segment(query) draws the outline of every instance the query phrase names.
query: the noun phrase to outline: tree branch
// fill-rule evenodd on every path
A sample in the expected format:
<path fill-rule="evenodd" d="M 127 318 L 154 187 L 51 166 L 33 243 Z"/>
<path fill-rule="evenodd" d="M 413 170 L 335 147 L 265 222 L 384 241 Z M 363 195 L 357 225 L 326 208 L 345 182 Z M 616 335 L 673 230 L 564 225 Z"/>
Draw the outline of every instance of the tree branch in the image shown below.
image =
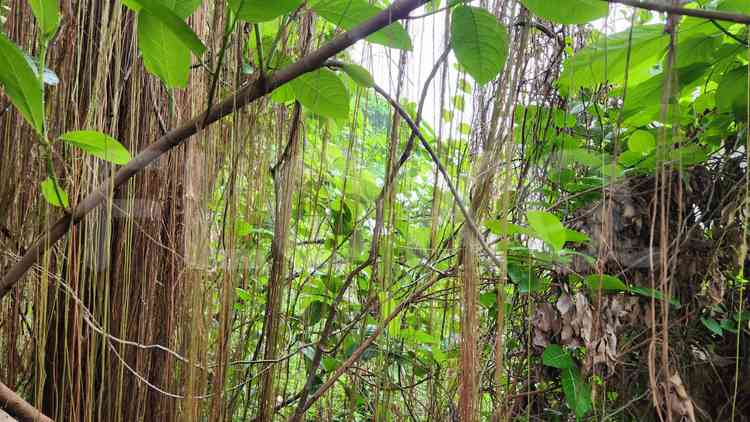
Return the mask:
<path fill-rule="evenodd" d="M 4 383 L 0 382 L 0 408 L 7 412 L 11 416 L 22 422 L 54 422 L 51 418 L 47 417 L 43 413 L 27 402 L 21 397 L 5 385 Z"/>
<path fill-rule="evenodd" d="M 690 9 L 673 6 L 667 3 L 658 3 L 649 1 L 633 0 L 601 0 L 611 3 L 615 3 L 643 9 L 661 12 L 677 15 L 688 16 L 713 20 L 718 20 L 750 25 L 750 16 L 742 14 L 702 9 Z"/>
<path fill-rule="evenodd" d="M 120 187 L 136 174 L 173 148 L 182 144 L 189 138 L 211 124 L 261 98 L 279 87 L 304 74 L 322 67 L 329 58 L 333 57 L 358 41 L 396 21 L 406 18 L 408 14 L 430 0 L 398 0 L 389 7 L 371 19 L 351 30 L 338 36 L 317 50 L 271 76 L 268 80 L 258 79 L 215 106 L 168 133 L 141 152 L 117 172 L 112 179 L 107 179 L 94 191 L 87 196 L 69 213 L 55 223 L 4 276 L 0 284 L 0 300 L 4 297 L 10 290 L 53 244 L 63 237 L 71 228 L 81 222 L 88 213 L 106 201 L 113 189 Z"/>

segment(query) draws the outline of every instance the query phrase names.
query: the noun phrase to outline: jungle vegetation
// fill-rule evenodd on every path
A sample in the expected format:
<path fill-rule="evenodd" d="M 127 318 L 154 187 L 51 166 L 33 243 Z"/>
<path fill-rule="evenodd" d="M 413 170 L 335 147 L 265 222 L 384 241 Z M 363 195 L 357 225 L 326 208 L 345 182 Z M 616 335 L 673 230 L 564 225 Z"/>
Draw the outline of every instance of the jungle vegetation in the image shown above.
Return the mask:
<path fill-rule="evenodd" d="M 504 421 L 750 421 L 750 300 L 745 272 L 748 258 L 750 107 L 750 2 L 743 0 L 0 0 L 0 411 L 20 421 Z"/>

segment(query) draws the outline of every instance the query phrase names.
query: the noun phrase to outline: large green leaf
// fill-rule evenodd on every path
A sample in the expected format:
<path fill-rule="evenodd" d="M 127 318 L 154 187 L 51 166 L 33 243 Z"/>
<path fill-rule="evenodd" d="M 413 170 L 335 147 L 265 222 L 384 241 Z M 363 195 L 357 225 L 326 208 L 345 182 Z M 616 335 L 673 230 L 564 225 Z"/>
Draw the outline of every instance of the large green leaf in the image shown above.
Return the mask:
<path fill-rule="evenodd" d="M 271 20 L 279 16 L 289 13 L 298 7 L 305 0 L 230 0 L 229 4 L 233 11 L 237 14 L 240 19 L 250 22 L 262 22 Z"/>
<path fill-rule="evenodd" d="M 131 155 L 123 145 L 115 139 L 105 134 L 95 131 L 72 131 L 60 135 L 60 139 L 71 145 L 81 149 L 86 152 L 103 160 L 117 164 L 125 164 L 131 159 Z"/>
<path fill-rule="evenodd" d="M 485 84 L 495 78 L 502 70 L 506 61 L 508 52 L 508 36 L 505 27 L 490 13 L 482 8 L 467 6 L 459 6 L 454 10 L 451 28 L 451 34 L 454 51 L 459 62 L 474 79 L 480 84 Z"/>
<path fill-rule="evenodd" d="M 297 99 L 302 105 L 308 108 L 313 112 L 322 116 L 334 118 L 346 118 L 349 113 L 349 105 L 350 99 L 349 94 L 344 84 L 334 72 L 328 69 L 320 69 L 301 76 L 294 80 L 290 83 Z"/>
<path fill-rule="evenodd" d="M 716 104 L 720 111 L 734 114 L 738 120 L 746 121 L 748 112 L 748 66 L 743 66 L 727 72 L 722 77 L 716 92 Z"/>
<path fill-rule="evenodd" d="M 127 7 L 134 11 L 138 12 L 145 7 L 145 8 L 150 9 L 161 6 L 171 11 L 180 18 L 184 19 L 191 15 L 204 0 L 121 0 Z"/>
<path fill-rule="evenodd" d="M 532 13 L 554 22 L 565 24 L 583 24 L 601 18 L 606 17 L 608 13 L 608 3 L 600 0 L 567 0 L 563 1 L 547 0 L 520 0 Z"/>
<path fill-rule="evenodd" d="M 350 30 L 380 13 L 383 9 L 377 6 L 372 5 L 365 0 L 318 0 L 311 5 L 311 8 L 320 16 L 326 20 L 346 30 Z M 408 33 L 400 23 L 395 22 L 366 38 L 370 42 L 393 48 L 411 50 L 412 48 L 412 43 Z"/>
<path fill-rule="evenodd" d="M 560 369 L 576 368 L 576 365 L 569 352 L 565 350 L 559 345 L 555 344 L 552 344 L 546 347 L 542 355 L 543 363 L 548 366 Z"/>
<path fill-rule="evenodd" d="M 191 62 L 191 56 L 190 51 L 170 29 L 156 16 L 144 8 L 138 15 L 138 37 L 139 47 L 143 57 L 144 64 L 147 70 L 158 77 L 169 87 L 186 87 L 188 80 Z"/>
<path fill-rule="evenodd" d="M 528 211 L 527 217 L 530 227 L 535 231 L 536 235 L 555 250 L 558 251 L 562 249 L 566 240 L 566 229 L 557 217 L 553 214 L 542 211 Z"/>
<path fill-rule="evenodd" d="M 580 373 L 577 367 L 573 367 L 562 369 L 561 378 L 564 394 L 569 407 L 575 411 L 577 417 L 581 418 L 587 414 L 592 408 L 591 388 L 582 378 Z"/>
<path fill-rule="evenodd" d="M 633 27 L 632 45 L 629 41 L 630 29 L 613 35 L 606 39 L 602 38 L 581 50 L 565 61 L 563 72 L 559 79 L 559 84 L 562 91 L 575 93 L 580 87 L 592 88 L 607 81 L 614 84 L 623 84 L 628 54 L 631 48 L 630 71 L 628 75 L 629 85 L 635 85 L 651 77 L 650 69 L 662 59 L 670 38 L 663 32 L 663 25 L 645 25 Z"/>
<path fill-rule="evenodd" d="M 200 3 L 193 0 L 187 1 L 180 1 L 174 0 L 163 4 L 155 0 L 139 0 L 143 8 L 140 13 L 148 11 L 150 15 L 157 19 L 182 44 L 188 48 L 195 54 L 199 56 L 205 52 L 206 47 L 191 28 L 184 20 L 191 12 L 191 8 L 197 7 Z"/>
<path fill-rule="evenodd" d="M 43 93 L 41 83 L 21 50 L 9 39 L 2 33 L 0 33 L 0 81 L 7 96 L 24 117 L 38 133 L 42 132 L 44 115 L 43 102 Z"/>
<path fill-rule="evenodd" d="M 48 39 L 54 35 L 57 30 L 60 21 L 59 6 L 59 0 L 28 0 L 30 6 L 38 23 L 38 25 L 44 37 Z"/>
<path fill-rule="evenodd" d="M 360 65 L 347 63 L 340 68 L 356 83 L 361 86 L 365 88 L 369 88 L 375 85 L 374 79 L 368 70 Z"/>

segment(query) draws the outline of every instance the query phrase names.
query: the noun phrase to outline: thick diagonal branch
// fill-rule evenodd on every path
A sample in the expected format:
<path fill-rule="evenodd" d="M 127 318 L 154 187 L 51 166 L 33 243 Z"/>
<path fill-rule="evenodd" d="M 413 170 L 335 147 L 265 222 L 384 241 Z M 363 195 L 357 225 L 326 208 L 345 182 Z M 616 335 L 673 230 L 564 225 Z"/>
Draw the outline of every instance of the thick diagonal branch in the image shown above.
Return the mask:
<path fill-rule="evenodd" d="M 68 214 L 59 220 L 43 235 L 38 239 L 22 258 L 4 276 L 0 284 L 0 299 L 6 295 L 10 290 L 53 244 L 63 237 L 71 228 L 83 220 L 86 215 L 107 200 L 113 190 L 123 185 L 131 178 L 173 148 L 182 144 L 195 134 L 207 126 L 240 109 L 296 78 L 304 74 L 322 67 L 328 59 L 333 57 L 358 41 L 396 21 L 406 18 L 408 14 L 430 0 L 398 0 L 385 10 L 352 30 L 342 34 L 297 62 L 275 73 L 267 79 L 260 78 L 253 83 L 241 89 L 227 99 L 168 133 L 141 152 L 118 171 L 113 178 L 108 178 L 94 191 L 87 196 Z"/>
<path fill-rule="evenodd" d="M 53 422 L 53 420 L 46 416 L 40 411 L 30 404 L 0 381 L 0 409 L 2 409 L 11 416 L 23 422 Z"/>

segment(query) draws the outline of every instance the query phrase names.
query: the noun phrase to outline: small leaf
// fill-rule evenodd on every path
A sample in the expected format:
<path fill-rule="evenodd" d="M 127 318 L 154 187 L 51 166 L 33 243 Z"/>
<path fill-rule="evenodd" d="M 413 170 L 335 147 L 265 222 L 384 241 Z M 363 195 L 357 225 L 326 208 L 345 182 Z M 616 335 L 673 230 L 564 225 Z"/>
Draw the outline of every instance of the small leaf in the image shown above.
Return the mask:
<path fill-rule="evenodd" d="M 303 0 L 230 0 L 229 4 L 231 8 L 241 20 L 257 23 L 268 21 L 292 11 L 301 5 Z"/>
<path fill-rule="evenodd" d="M 372 88 L 375 84 L 374 79 L 368 70 L 362 66 L 355 64 L 351 64 L 347 63 L 340 68 L 356 83 L 360 86 L 366 88 Z"/>
<path fill-rule="evenodd" d="M 542 211 L 528 211 L 527 216 L 529 224 L 539 238 L 544 241 L 556 251 L 561 250 L 565 243 L 566 239 L 566 229 L 557 217 L 553 214 Z"/>
<path fill-rule="evenodd" d="M 453 13 L 453 20 L 451 26 L 451 36 L 455 54 L 459 62 L 474 79 L 478 83 L 483 85 L 494 79 L 502 70 L 506 62 L 508 51 L 508 37 L 506 28 L 498 21 L 496 17 L 483 8 L 462 5 L 457 7 Z"/>
<path fill-rule="evenodd" d="M 26 59 L 24 53 L 0 31 L 0 81 L 7 96 L 27 121 L 38 133 L 42 132 L 44 117 L 44 112 L 42 100 L 43 94 L 41 84 L 34 70 Z"/>
<path fill-rule="evenodd" d="M 366 0 L 319 0 L 310 6 L 317 14 L 329 22 L 346 30 L 351 30 L 380 13 L 384 10 L 377 6 L 371 4 Z M 408 50 L 412 50 L 412 43 L 409 34 L 400 23 L 395 22 L 365 38 L 370 42 L 388 47 L 399 49 Z"/>
<path fill-rule="evenodd" d="M 564 24 L 583 24 L 607 16 L 609 10 L 608 3 L 600 0 L 568 0 L 564 1 L 544 0 L 521 0 L 525 7 L 535 14 L 551 21 Z"/>
<path fill-rule="evenodd" d="M 712 318 L 703 317 L 702 316 L 701 321 L 705 327 L 709 329 L 710 331 L 719 336 L 723 336 L 723 331 L 720 324 L 714 319 Z"/>
<path fill-rule="evenodd" d="M 542 355 L 542 360 L 545 365 L 556 368 L 561 369 L 575 368 L 577 366 L 569 352 L 565 350 L 559 345 L 555 344 L 552 344 L 546 347 Z"/>
<path fill-rule="evenodd" d="M 63 189 L 58 183 L 49 177 L 41 183 L 41 191 L 43 196 L 49 204 L 58 207 L 62 207 L 66 208 L 69 206 L 69 202 L 67 194 Z"/>
<path fill-rule="evenodd" d="M 590 241 L 589 236 L 582 232 L 575 230 L 566 228 L 565 232 L 566 234 L 566 241 L 573 242 L 582 243 Z"/>
<path fill-rule="evenodd" d="M 653 298 L 659 300 L 663 300 L 663 296 L 661 291 L 655 290 L 650 288 L 637 286 L 633 286 L 628 289 L 631 293 L 633 293 L 649 298 Z M 681 305 L 680 302 L 673 298 L 669 298 L 669 303 L 676 308 L 680 309 Z"/>
<path fill-rule="evenodd" d="M 611 291 L 627 291 L 628 287 L 619 278 L 605 274 L 601 275 L 595 274 L 587 276 L 584 280 L 585 284 L 587 284 L 590 289 L 594 291 L 602 290 Z"/>
<path fill-rule="evenodd" d="M 57 30 L 60 21 L 59 6 L 59 0 L 28 0 L 29 4 L 30 5 L 44 38 L 49 39 L 54 35 Z"/>
<path fill-rule="evenodd" d="M 508 275 L 512 281 L 518 285 L 518 291 L 521 293 L 526 294 L 542 290 L 546 285 L 538 277 L 533 269 L 527 267 L 523 267 L 513 263 L 509 263 L 507 269 Z"/>
<path fill-rule="evenodd" d="M 349 94 L 344 84 L 335 73 L 328 69 L 320 69 L 303 75 L 290 82 L 297 100 L 303 105 L 308 108 L 313 112 L 325 117 L 336 118 L 346 118 L 349 113 Z"/>
<path fill-rule="evenodd" d="M 129 151 L 120 143 L 115 139 L 105 134 L 95 131 L 71 131 L 61 135 L 60 139 L 92 155 L 112 163 L 119 164 L 126 164 L 131 158 Z"/>

